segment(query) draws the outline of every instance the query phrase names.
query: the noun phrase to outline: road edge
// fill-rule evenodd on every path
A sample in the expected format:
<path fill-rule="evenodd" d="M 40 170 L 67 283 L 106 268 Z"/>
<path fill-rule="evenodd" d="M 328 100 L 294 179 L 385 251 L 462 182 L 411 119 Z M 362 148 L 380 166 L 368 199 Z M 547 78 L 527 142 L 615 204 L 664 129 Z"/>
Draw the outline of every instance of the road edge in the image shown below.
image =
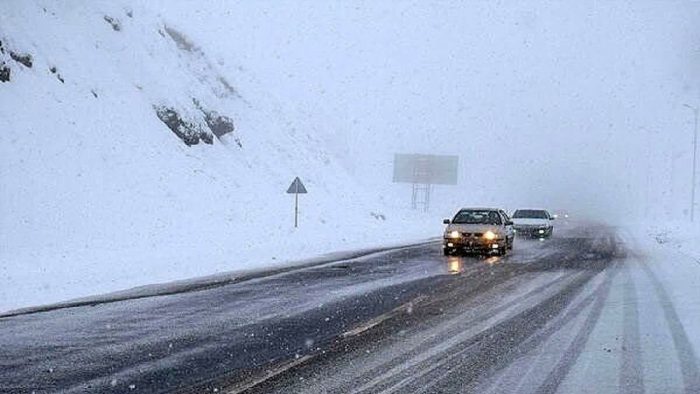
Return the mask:
<path fill-rule="evenodd" d="M 206 276 L 168 282 L 145 285 L 119 291 L 85 297 L 54 303 L 16 309 L 0 313 L 0 319 L 3 319 L 64 309 L 98 305 L 139 299 L 187 293 L 211 289 L 300 270 L 367 257 L 372 255 L 427 245 L 437 242 L 438 238 L 429 238 L 427 239 L 388 246 L 327 253 L 313 258 L 297 261 L 292 261 L 275 267 L 271 267 L 255 270 L 232 271 Z"/>

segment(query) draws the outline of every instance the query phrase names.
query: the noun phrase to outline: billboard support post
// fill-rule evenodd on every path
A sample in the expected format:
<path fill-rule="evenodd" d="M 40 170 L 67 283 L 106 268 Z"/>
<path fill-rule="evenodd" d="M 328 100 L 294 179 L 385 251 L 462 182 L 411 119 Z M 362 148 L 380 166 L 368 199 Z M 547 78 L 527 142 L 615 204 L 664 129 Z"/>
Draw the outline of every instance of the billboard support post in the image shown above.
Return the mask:
<path fill-rule="evenodd" d="M 395 154 L 394 159 L 394 167 L 393 182 L 398 183 L 412 183 L 412 192 L 411 207 L 417 210 L 420 206 L 426 213 L 429 209 L 431 190 L 433 184 L 456 185 L 458 176 L 458 157 L 446 155 L 406 154 Z"/>
<path fill-rule="evenodd" d="M 417 209 L 422 205 L 423 211 L 427 212 L 429 208 L 430 202 L 430 198 L 431 184 L 413 183 L 412 186 L 412 208 Z"/>

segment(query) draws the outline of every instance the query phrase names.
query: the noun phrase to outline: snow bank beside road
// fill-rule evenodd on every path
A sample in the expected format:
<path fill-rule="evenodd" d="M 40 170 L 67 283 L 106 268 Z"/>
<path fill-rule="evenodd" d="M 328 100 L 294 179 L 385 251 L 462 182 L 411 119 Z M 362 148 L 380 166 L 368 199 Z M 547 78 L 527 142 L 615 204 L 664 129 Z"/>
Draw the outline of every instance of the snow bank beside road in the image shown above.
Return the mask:
<path fill-rule="evenodd" d="M 644 234 L 639 234 L 654 239 L 660 245 L 666 246 L 675 249 L 680 252 L 684 253 L 700 261 L 700 225 L 683 222 L 670 222 L 665 224 L 655 225 L 640 225 L 639 228 L 644 229 Z"/>
<path fill-rule="evenodd" d="M 633 245 L 637 250 L 633 253 L 639 253 L 643 262 L 658 280 L 656 291 L 661 291 L 667 293 L 667 299 L 658 300 L 672 317 L 676 317 L 680 324 L 672 329 L 683 330 L 689 341 L 693 346 L 696 357 L 700 354 L 700 226 L 679 222 L 660 225 L 641 224 L 628 231 L 634 234 L 636 241 Z M 700 366 L 700 358 L 695 363 Z"/>
<path fill-rule="evenodd" d="M 25 255 L 5 256 L 0 261 L 0 313 L 22 308 L 49 304 L 125 290 L 136 287 L 165 283 L 164 289 L 168 287 L 167 283 L 226 273 L 236 276 L 244 275 L 251 270 L 270 269 L 301 263 L 308 259 L 318 258 L 329 253 L 420 242 L 440 234 L 440 227 L 416 221 L 407 229 L 390 231 L 390 225 L 360 228 L 350 228 L 341 224 L 323 227 L 321 232 L 310 223 L 307 230 L 296 231 L 280 228 L 273 230 L 269 227 L 267 233 L 258 239 L 247 237 L 204 245 L 156 245 L 126 249 L 106 249 L 92 248 L 56 253 L 50 250 L 35 250 Z"/>
<path fill-rule="evenodd" d="M 376 177 L 370 183 L 351 174 L 336 157 L 343 149 L 332 132 L 308 123 L 304 116 L 285 110 L 242 65 L 214 61 L 189 34 L 144 5 L 129 1 L 67 2 L 4 0 L 0 17 L 0 64 L 10 68 L 10 80 L 0 83 L 0 281 L 0 311 L 114 291 L 138 286 L 236 270 L 263 267 L 329 252 L 425 238 L 440 234 L 439 218 L 426 224 L 426 216 L 399 208 L 391 198 L 380 195 L 368 185 L 383 181 L 382 174 L 363 174 L 364 178 Z M 310 193 L 300 198 L 300 229 L 293 230 L 293 198 L 284 193 L 296 175 L 302 179 Z M 234 35 L 224 39 L 245 39 Z"/>

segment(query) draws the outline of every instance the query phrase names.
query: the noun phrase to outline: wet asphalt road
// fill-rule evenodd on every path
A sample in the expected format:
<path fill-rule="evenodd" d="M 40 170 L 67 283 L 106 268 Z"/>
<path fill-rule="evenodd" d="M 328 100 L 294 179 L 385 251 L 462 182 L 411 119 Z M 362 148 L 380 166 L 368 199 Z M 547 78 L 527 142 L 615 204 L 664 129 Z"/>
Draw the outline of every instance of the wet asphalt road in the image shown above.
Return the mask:
<path fill-rule="evenodd" d="M 319 393 L 459 393 L 470 392 L 551 393 L 559 391 L 560 385 L 579 356 L 599 316 L 613 277 L 626 252 L 613 230 L 605 227 L 575 228 L 565 236 L 539 243 L 535 241 L 520 243 L 520 250 L 503 259 L 445 258 L 446 263 L 454 275 L 450 280 L 411 308 L 411 313 L 403 314 L 374 329 L 371 333 L 343 342 L 302 367 L 291 369 L 247 391 L 259 393 Z M 554 337 L 563 333 L 567 340 L 560 340 L 555 356 L 537 372 L 535 381 L 504 384 L 499 373 L 533 351 L 537 352 Z M 516 375 L 530 369 L 530 364 L 514 368 Z"/>
<path fill-rule="evenodd" d="M 485 391 L 494 387 L 494 374 L 568 329 L 574 333 L 541 381 L 529 383 L 528 389 L 538 392 L 555 392 L 575 361 L 594 324 L 615 271 L 626 250 L 612 229 L 602 226 L 584 225 L 570 228 L 546 242 L 520 241 L 507 257 L 443 257 L 439 244 L 410 247 L 278 274 L 205 290 L 0 318 L 0 393 L 94 392 L 107 393 L 216 392 L 444 392 Z"/>

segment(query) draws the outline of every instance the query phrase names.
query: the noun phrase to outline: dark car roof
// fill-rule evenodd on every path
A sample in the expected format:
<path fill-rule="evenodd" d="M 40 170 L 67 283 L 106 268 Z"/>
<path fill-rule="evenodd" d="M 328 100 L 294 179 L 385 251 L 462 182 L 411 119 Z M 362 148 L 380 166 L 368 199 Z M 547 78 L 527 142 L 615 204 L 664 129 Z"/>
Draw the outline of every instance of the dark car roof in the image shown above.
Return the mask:
<path fill-rule="evenodd" d="M 475 210 L 480 211 L 478 210 L 493 211 L 498 211 L 502 210 L 497 208 L 479 207 L 470 207 L 466 208 L 462 208 L 458 211 L 464 211 Z"/>

